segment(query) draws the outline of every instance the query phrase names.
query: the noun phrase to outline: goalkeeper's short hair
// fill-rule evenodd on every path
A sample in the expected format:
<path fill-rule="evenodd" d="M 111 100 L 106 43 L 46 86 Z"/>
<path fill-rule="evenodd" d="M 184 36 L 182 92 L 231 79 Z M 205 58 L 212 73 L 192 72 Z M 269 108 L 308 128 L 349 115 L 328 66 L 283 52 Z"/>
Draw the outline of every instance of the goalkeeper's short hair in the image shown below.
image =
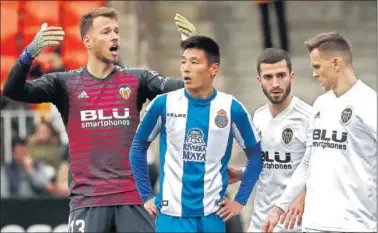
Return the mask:
<path fill-rule="evenodd" d="M 82 41 L 85 35 L 86 35 L 93 25 L 93 22 L 95 18 L 100 17 L 100 16 L 118 20 L 120 14 L 116 9 L 108 7 L 102 6 L 103 7 L 96 8 L 88 12 L 82 16 L 80 23 L 80 33 Z"/>
<path fill-rule="evenodd" d="M 181 45 L 180 43 L 181 48 L 185 50 L 190 48 L 194 48 L 202 50 L 205 52 L 209 64 L 219 63 L 220 65 L 220 52 L 219 45 L 212 39 L 210 37 L 202 36 L 196 35 L 198 36 L 193 36 L 187 39 L 188 40 L 181 41 Z"/>

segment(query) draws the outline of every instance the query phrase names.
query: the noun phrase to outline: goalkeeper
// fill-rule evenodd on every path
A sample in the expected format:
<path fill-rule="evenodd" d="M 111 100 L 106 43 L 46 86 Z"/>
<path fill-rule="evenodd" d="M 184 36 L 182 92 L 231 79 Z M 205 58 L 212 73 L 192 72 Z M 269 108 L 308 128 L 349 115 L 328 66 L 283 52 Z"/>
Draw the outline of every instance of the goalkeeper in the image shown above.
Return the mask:
<path fill-rule="evenodd" d="M 148 69 L 136 69 L 122 68 L 115 65 L 119 60 L 120 42 L 118 19 L 119 14 L 114 8 L 102 7 L 93 10 L 83 15 L 80 25 L 80 31 L 83 44 L 87 48 L 88 60 L 86 66 L 70 72 L 55 72 L 47 74 L 33 81 L 26 81 L 26 77 L 33 60 L 47 46 L 58 46 L 64 38 L 64 32 L 62 28 L 43 24 L 33 41 L 27 47 L 11 70 L 4 87 L 4 95 L 14 100 L 32 103 L 52 102 L 58 109 L 68 132 L 69 143 L 70 189 L 70 199 L 69 232 L 155 232 L 153 220 L 143 207 L 143 203 L 137 191 L 134 177 L 131 171 L 128 153 L 139 122 L 139 116 L 143 103 L 148 99 L 152 100 L 157 95 L 184 87 L 182 80 L 172 80 Z M 184 38 L 189 37 L 195 33 L 195 28 L 184 18 L 178 15 L 175 19 L 178 28 Z M 103 126 L 103 122 L 112 122 L 107 127 Z"/>

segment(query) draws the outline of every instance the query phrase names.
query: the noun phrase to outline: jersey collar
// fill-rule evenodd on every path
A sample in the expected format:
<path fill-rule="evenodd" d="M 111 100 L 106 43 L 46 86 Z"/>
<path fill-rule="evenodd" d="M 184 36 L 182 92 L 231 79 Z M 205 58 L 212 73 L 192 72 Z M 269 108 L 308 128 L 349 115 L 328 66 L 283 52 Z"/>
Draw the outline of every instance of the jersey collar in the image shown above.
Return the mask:
<path fill-rule="evenodd" d="M 216 96 L 217 95 L 217 91 L 214 87 L 213 90 L 213 94 L 209 97 L 205 99 L 203 99 L 195 98 L 191 96 L 190 95 L 187 91 L 188 90 L 184 89 L 184 93 L 186 97 L 189 101 L 189 102 L 194 104 L 197 105 L 206 105 L 210 103 Z"/>
<path fill-rule="evenodd" d="M 360 85 L 361 85 L 361 80 L 357 80 L 357 82 L 346 92 L 340 96 L 338 97 L 336 96 L 333 90 L 328 91 L 331 93 L 332 97 L 338 100 L 342 100 L 342 99 L 346 98 L 355 92 L 357 92 L 354 90 L 358 90 Z"/>
<path fill-rule="evenodd" d="M 271 112 L 268 106 L 268 110 L 272 119 L 275 120 L 279 121 L 283 119 L 288 114 L 289 114 L 294 107 L 298 101 L 298 98 L 295 96 L 293 96 L 288 106 L 274 118 L 273 117 Z"/>
<path fill-rule="evenodd" d="M 103 82 L 111 78 L 116 71 L 116 67 L 114 67 L 111 73 L 104 78 L 99 78 L 93 75 L 88 71 L 87 66 L 84 66 L 84 71 L 87 75 L 88 73 L 88 76 L 96 81 Z"/>

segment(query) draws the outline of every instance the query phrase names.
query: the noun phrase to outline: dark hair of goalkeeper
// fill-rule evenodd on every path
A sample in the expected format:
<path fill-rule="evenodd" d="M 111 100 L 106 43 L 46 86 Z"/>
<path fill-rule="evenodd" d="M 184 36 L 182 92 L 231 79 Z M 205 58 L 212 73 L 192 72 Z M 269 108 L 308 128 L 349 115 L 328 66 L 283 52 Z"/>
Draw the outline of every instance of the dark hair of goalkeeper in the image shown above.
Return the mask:
<path fill-rule="evenodd" d="M 209 64 L 213 64 L 217 63 L 220 64 L 220 50 L 218 44 L 212 39 L 208 37 L 204 36 L 193 36 L 187 39 L 188 40 L 181 41 L 180 46 L 183 50 L 185 50 L 191 48 L 199 49 L 204 51 Z"/>
<path fill-rule="evenodd" d="M 104 7 L 101 7 L 94 9 L 84 15 L 83 16 L 80 23 L 80 31 L 81 39 L 85 38 L 84 37 L 88 32 L 91 28 L 93 24 L 94 19 L 101 16 L 117 20 L 119 16 L 119 12 L 114 9 L 115 8 Z"/>

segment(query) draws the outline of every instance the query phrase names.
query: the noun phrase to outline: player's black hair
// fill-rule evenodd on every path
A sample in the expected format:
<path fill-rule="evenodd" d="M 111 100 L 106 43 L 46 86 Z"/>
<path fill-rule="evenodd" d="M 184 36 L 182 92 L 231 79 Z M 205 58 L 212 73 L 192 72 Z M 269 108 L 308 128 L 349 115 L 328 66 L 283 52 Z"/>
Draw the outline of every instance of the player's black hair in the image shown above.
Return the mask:
<path fill-rule="evenodd" d="M 292 65 L 291 60 L 289 54 L 285 51 L 281 49 L 277 48 L 266 48 L 260 55 L 257 60 L 257 71 L 259 76 L 262 68 L 260 67 L 262 63 L 268 64 L 272 64 L 285 60 L 287 64 L 287 67 L 290 73 L 292 70 Z"/>
<path fill-rule="evenodd" d="M 12 140 L 12 151 L 14 151 L 15 147 L 19 145 L 26 146 L 27 144 L 27 143 L 26 139 L 17 137 L 14 137 Z"/>
<path fill-rule="evenodd" d="M 202 50 L 205 52 L 207 59 L 209 64 L 219 63 L 220 65 L 220 51 L 219 46 L 214 40 L 210 38 L 205 36 L 201 36 L 197 35 L 198 36 L 193 36 L 187 39 L 188 40 L 181 41 L 180 46 L 183 50 L 189 49 L 190 48 L 194 48 Z"/>

